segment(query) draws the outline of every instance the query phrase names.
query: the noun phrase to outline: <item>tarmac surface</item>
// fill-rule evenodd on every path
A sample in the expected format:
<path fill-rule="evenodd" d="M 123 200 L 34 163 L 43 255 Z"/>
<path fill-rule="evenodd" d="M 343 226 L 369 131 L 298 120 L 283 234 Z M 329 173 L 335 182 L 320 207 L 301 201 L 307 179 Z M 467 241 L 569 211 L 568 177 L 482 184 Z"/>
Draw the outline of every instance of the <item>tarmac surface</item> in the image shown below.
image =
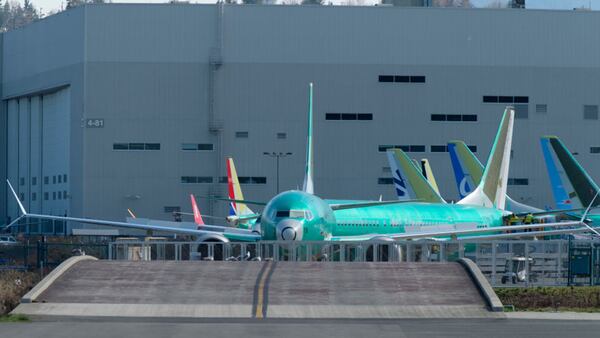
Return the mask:
<path fill-rule="evenodd" d="M 520 337 L 576 337 L 580 338 L 597 337 L 600 330 L 600 321 L 496 319 L 417 319 L 383 320 L 255 320 L 236 321 L 226 320 L 208 322 L 171 321 L 159 322 L 153 319 L 146 321 L 100 320 L 90 321 L 84 318 L 77 320 L 71 318 L 66 321 L 36 321 L 29 323 L 0 323 L 0 337 L 21 338 L 41 337 L 48 338 L 81 337 L 92 338 L 107 337 L 154 338 L 177 337 L 242 337 L 246 338 L 259 337 L 265 338 L 272 337 L 392 337 L 398 338 L 409 337 L 461 337 L 493 338 Z"/>
<path fill-rule="evenodd" d="M 502 314 L 489 312 L 482 296 L 464 268 L 459 263 L 392 263 L 258 262 L 181 262 L 97 261 L 87 260 L 75 264 L 38 296 L 35 303 L 21 304 L 14 312 L 32 315 L 78 316 L 104 316 L 181 318 L 358 318 L 362 319 L 409 318 L 465 318 L 498 317 Z"/>

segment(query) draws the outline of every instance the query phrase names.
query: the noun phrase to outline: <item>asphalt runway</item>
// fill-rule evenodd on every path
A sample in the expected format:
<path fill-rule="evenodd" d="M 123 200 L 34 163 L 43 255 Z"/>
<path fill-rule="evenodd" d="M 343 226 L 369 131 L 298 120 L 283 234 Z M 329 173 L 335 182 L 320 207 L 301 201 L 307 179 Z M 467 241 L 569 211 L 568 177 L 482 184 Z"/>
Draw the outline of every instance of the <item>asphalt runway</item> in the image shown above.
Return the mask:
<path fill-rule="evenodd" d="M 386 320 L 246 320 L 230 321 L 226 320 L 197 322 L 181 321 L 135 321 L 99 319 L 95 320 L 83 319 L 75 321 L 72 317 L 63 321 L 35 321 L 28 323 L 0 323 L 0 338 L 31 338 L 36 337 L 53 338 L 76 337 L 96 338 L 103 337 L 156 338 L 175 337 L 242 337 L 246 338 L 257 337 L 299 337 L 392 337 L 396 338 L 411 337 L 475 337 L 479 338 L 534 337 L 598 337 L 600 330 L 600 321 L 499 319 L 426 319 Z"/>

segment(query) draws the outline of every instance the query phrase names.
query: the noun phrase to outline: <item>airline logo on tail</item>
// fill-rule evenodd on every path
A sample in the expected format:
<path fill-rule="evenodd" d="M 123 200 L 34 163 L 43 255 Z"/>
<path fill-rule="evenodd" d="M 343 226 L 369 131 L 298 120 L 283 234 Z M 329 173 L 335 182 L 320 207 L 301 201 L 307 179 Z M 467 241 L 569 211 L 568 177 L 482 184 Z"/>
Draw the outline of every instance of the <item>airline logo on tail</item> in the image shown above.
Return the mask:
<path fill-rule="evenodd" d="M 193 212 L 194 220 L 197 225 L 205 225 L 205 224 L 202 217 L 196 202 L 195 198 L 193 194 L 190 194 L 190 196 Z"/>
<path fill-rule="evenodd" d="M 228 189 L 228 193 L 229 199 L 234 200 L 245 200 L 240 186 L 238 177 L 234 163 L 233 158 L 227 158 L 226 163 L 227 171 Z M 235 215 L 240 216 L 249 215 L 255 213 L 245 204 L 241 203 L 231 202 L 230 205 L 230 211 L 229 215 L 231 216 Z"/>
<path fill-rule="evenodd" d="M 448 143 L 448 150 L 450 157 L 460 198 L 462 199 L 471 193 L 477 185 L 470 173 L 475 171 L 479 172 L 479 178 L 483 172 L 483 168 L 476 158 L 470 158 L 474 156 L 469 152 L 463 150 L 468 149 L 464 143 L 460 141 L 452 141 Z"/>

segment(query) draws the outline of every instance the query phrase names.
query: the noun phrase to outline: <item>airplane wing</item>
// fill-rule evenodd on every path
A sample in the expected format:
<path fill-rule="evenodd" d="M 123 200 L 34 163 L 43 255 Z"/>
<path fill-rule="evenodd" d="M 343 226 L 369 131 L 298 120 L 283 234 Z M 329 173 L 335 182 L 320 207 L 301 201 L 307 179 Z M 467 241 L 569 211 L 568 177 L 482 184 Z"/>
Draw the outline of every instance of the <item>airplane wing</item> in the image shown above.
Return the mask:
<path fill-rule="evenodd" d="M 252 241 L 256 241 L 261 239 L 261 235 L 255 234 L 248 230 L 236 229 L 232 229 L 228 227 L 218 226 L 209 226 L 214 229 L 222 229 L 223 231 L 219 231 L 195 229 L 174 227 L 146 224 L 142 224 L 104 220 L 85 218 L 58 216 L 28 213 L 21 202 L 18 198 L 10 182 L 7 180 L 8 185 L 18 204 L 23 217 L 28 217 L 51 220 L 77 222 L 87 224 L 101 225 L 106 226 L 143 230 L 169 232 L 173 233 L 198 236 L 205 235 L 222 235 L 231 240 Z"/>
<path fill-rule="evenodd" d="M 397 240 L 403 240 L 442 237 L 455 237 L 460 236 L 479 235 L 477 236 L 464 238 L 469 240 L 478 239 L 485 239 L 490 236 L 498 236 L 503 234 L 478 235 L 483 233 L 511 231 L 547 228 L 579 227 L 575 228 L 563 229 L 564 233 L 569 233 L 577 229 L 579 231 L 591 231 L 583 222 L 575 221 L 565 222 L 519 225 L 488 228 L 464 229 L 460 229 L 444 231 L 438 231 L 414 233 L 406 233 L 370 234 L 354 236 L 331 236 L 330 241 L 355 241 L 368 240 L 382 238 L 387 238 Z M 531 236 L 532 232 L 515 233 L 522 237 Z M 538 231 L 541 233 L 550 235 L 550 231 Z M 517 237 L 510 233 L 508 237 Z"/>

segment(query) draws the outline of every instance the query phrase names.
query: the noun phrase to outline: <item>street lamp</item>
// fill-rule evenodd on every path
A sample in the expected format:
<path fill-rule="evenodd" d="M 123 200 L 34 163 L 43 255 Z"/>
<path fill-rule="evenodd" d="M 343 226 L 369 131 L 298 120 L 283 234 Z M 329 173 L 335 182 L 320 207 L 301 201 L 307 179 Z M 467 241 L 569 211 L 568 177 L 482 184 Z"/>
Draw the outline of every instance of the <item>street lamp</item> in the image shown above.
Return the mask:
<path fill-rule="evenodd" d="M 293 154 L 290 152 L 263 152 L 263 155 L 270 156 L 268 157 L 276 158 L 276 183 L 277 195 L 279 192 L 279 162 L 280 158 L 284 158 Z"/>

